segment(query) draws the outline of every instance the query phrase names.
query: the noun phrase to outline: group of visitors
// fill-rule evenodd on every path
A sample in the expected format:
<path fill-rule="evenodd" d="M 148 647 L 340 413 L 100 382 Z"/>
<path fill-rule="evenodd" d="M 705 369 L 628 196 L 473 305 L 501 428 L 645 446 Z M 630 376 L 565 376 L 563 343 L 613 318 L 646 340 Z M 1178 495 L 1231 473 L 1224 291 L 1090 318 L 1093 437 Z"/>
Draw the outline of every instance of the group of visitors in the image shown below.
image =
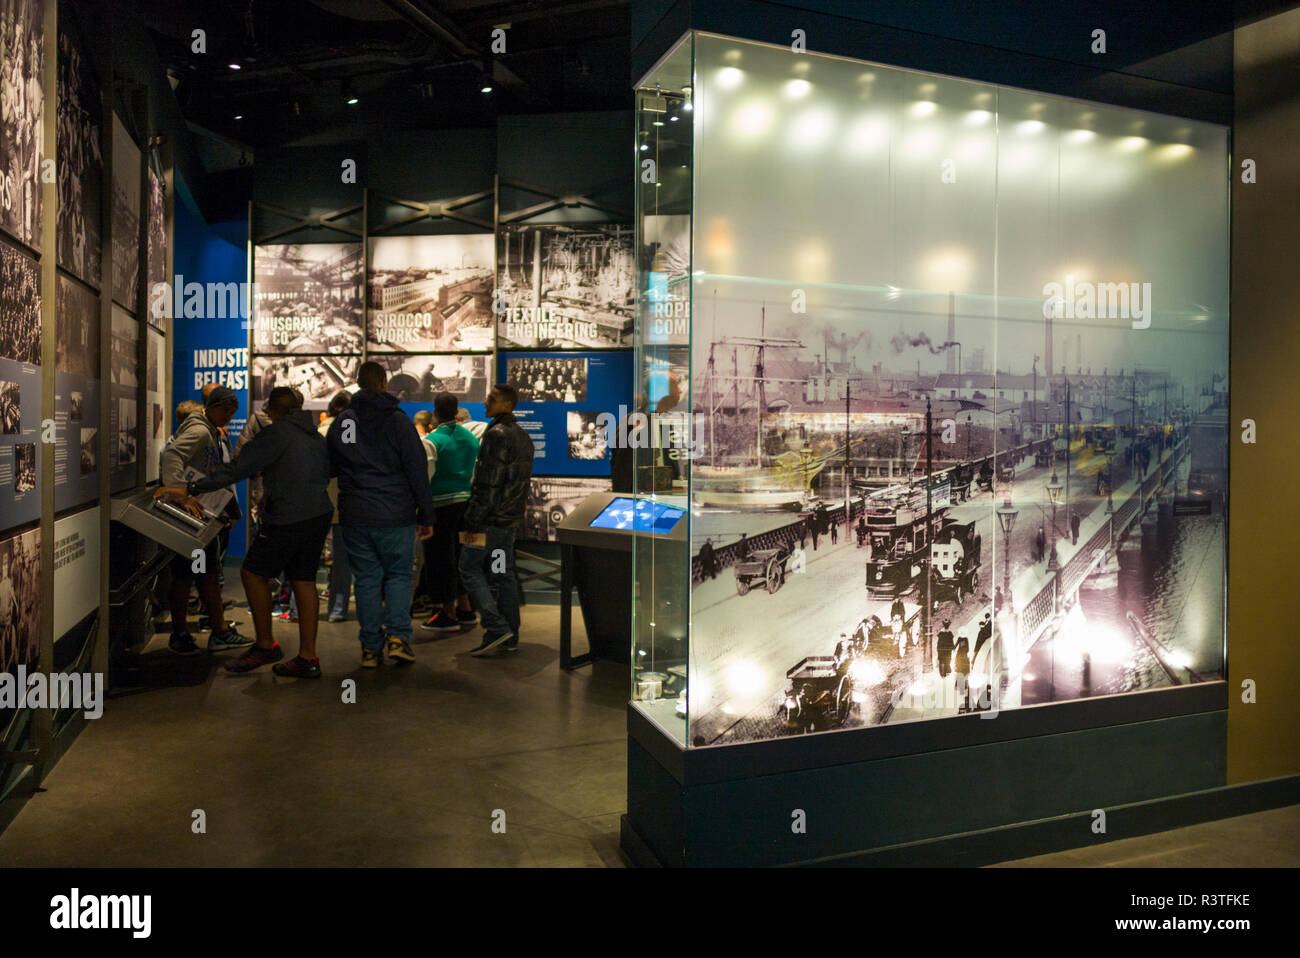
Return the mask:
<path fill-rule="evenodd" d="M 408 418 L 387 388 L 386 372 L 379 363 L 365 362 L 358 371 L 358 392 L 336 394 L 322 423 L 314 423 L 298 391 L 285 385 L 271 390 L 263 409 L 251 418 L 234 450 L 221 431 L 238 407 L 234 392 L 220 385 L 207 391 L 201 409 L 191 409 L 162 453 L 160 497 L 171 498 L 198 517 L 233 499 L 233 484 L 247 478 L 261 481 L 259 519 L 240 572 L 256 632 L 252 639 L 241 636 L 223 620 L 216 550 L 205 561 L 180 555 L 173 562 L 171 650 L 183 655 L 199 652 L 186 627 L 185 609 L 191 582 L 196 583 L 213 627 L 208 649 L 248 647 L 227 669 L 244 673 L 271 663 L 276 674 L 313 679 L 321 674 L 316 648 L 319 610 L 316 576 L 327 537 L 333 540 L 327 618 L 339 622 L 346 618 L 350 588 L 355 592 L 362 667 L 413 662 L 412 597 L 418 580 L 431 612 L 420 627 L 435 634 L 467 631 L 480 621 L 485 631 L 472 656 L 518 649 L 520 618 L 514 559 L 515 533 L 524 516 L 534 453 L 533 443 L 512 415 L 519 395 L 508 383 L 495 386 L 487 398 L 488 423 L 473 423 L 450 392 L 436 396 L 431 414 Z M 287 661 L 271 630 L 274 581 L 287 580 L 296 601 L 300 642 L 297 656 Z"/>

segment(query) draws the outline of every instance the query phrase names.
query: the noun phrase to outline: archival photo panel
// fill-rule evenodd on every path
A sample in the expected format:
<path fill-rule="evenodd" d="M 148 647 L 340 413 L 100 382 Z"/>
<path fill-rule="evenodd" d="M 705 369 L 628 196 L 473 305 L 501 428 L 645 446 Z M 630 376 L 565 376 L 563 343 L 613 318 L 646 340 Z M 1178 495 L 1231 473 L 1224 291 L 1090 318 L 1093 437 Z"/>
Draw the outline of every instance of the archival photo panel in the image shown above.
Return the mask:
<path fill-rule="evenodd" d="M 119 117 L 113 114 L 112 205 L 113 258 L 112 299 L 133 314 L 137 307 L 137 292 L 140 279 L 140 165 L 142 161 L 141 151 L 131 138 Z"/>
<path fill-rule="evenodd" d="M 39 517 L 39 468 L 36 444 L 40 441 L 41 386 L 40 347 L 42 305 L 39 263 L 7 244 L 0 242 L 0 529 L 6 529 Z"/>
<path fill-rule="evenodd" d="M 166 359 L 166 339 L 161 332 L 146 326 L 146 412 L 147 420 L 144 426 L 146 456 L 146 482 L 158 479 L 160 474 L 159 456 L 169 435 L 168 429 L 169 415 L 164 407 Z"/>
<path fill-rule="evenodd" d="M 370 359 L 383 365 L 388 372 L 387 390 L 404 403 L 432 403 L 438 394 L 445 392 L 455 395 L 462 404 L 480 404 L 485 403 L 490 383 L 491 357 L 487 355 L 374 355 Z"/>
<path fill-rule="evenodd" d="M 585 224 L 580 226 L 503 224 L 498 235 L 497 287 L 494 306 L 498 320 L 498 344 L 500 348 L 552 350 L 632 346 L 634 291 L 633 229 L 629 226 Z"/>
<path fill-rule="evenodd" d="M 61 16 L 59 35 L 57 148 L 58 152 L 58 214 L 57 219 L 58 265 L 98 290 L 101 283 L 101 216 L 103 161 L 100 139 L 101 88 L 95 79 L 79 37 Z"/>
<path fill-rule="evenodd" d="M 41 242 L 41 199 L 40 168 L 43 156 L 43 114 L 47 91 L 43 89 L 43 26 L 44 4 L 53 0 L 0 0 L 3 28 L 0 32 L 0 64 L 0 98 L 3 102 L 3 116 L 0 120 L 0 228 L 29 247 L 38 248 Z"/>
<path fill-rule="evenodd" d="M 158 285 L 167 282 L 166 268 L 165 189 L 163 181 L 151 167 L 148 172 L 149 186 L 147 232 L 147 288 L 151 302 L 153 298 L 152 292 Z M 156 316 L 154 309 L 147 309 L 146 314 L 148 325 L 160 331 L 165 331 L 165 317 Z"/>
<path fill-rule="evenodd" d="M 55 510 L 62 511 L 97 499 L 99 479 L 98 432 L 101 384 L 98 376 L 100 348 L 98 295 L 76 280 L 60 273 L 58 277 L 55 400 L 56 441 L 55 454 Z"/>
<path fill-rule="evenodd" d="M 0 539 L 0 672 L 14 673 L 19 666 L 29 666 L 36 661 L 39 647 L 41 599 L 39 578 L 40 560 L 40 528 L 33 529 Z"/>
<path fill-rule="evenodd" d="M 330 355 L 319 356 L 293 355 L 289 356 L 255 356 L 252 360 L 251 404 L 254 410 L 259 409 L 275 387 L 286 386 L 298 389 L 304 395 L 304 409 L 313 410 L 326 410 L 331 398 L 341 390 L 355 392 L 357 372 L 360 362 L 360 356 Z"/>
<path fill-rule="evenodd" d="M 363 260 L 361 243 L 295 244 L 257 246 L 254 251 L 253 354 L 360 354 L 363 343 Z"/>
<path fill-rule="evenodd" d="M 369 311 L 368 350 L 375 352 L 481 352 L 494 350 L 495 330 L 491 308 L 494 245 L 491 233 L 430 236 L 396 236 L 371 239 L 371 261 L 368 281 Z"/>
<path fill-rule="evenodd" d="M 115 305 L 112 313 L 111 376 L 109 392 L 110 454 L 110 488 L 115 493 L 136 485 L 136 464 L 141 451 L 137 404 L 139 381 L 138 345 L 141 325 L 132 315 Z"/>
<path fill-rule="evenodd" d="M 519 534 L 521 540 L 537 542 L 556 540 L 556 531 L 560 523 L 588 496 L 597 492 L 607 492 L 610 488 L 610 480 L 606 478 L 584 477 L 535 477 L 531 479 L 524 521 Z"/>

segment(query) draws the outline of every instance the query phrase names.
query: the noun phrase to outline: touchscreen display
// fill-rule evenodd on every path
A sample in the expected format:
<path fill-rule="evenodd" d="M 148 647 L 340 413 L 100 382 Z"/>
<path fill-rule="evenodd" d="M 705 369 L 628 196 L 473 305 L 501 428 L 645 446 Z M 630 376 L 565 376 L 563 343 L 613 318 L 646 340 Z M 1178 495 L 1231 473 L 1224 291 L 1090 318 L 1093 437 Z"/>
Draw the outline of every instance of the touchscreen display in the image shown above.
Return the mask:
<path fill-rule="evenodd" d="M 634 500 L 629 497 L 617 497 L 610 502 L 595 519 L 589 523 L 589 527 L 669 534 L 686 513 L 684 508 L 646 500 Z"/>

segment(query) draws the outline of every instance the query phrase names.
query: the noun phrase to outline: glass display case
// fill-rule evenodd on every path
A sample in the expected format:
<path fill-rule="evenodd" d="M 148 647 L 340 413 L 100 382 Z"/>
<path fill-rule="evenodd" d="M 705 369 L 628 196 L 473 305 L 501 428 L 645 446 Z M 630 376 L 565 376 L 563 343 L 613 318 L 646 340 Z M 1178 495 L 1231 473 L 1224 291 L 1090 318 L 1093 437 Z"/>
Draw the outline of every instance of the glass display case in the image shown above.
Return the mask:
<path fill-rule="evenodd" d="M 689 508 L 686 543 L 665 541 L 648 528 L 635 536 L 632 703 L 681 747 L 720 745 L 1038 706 L 1225 678 L 1228 312 L 1228 132 L 1217 125 L 694 32 L 684 37 L 638 85 L 636 115 L 638 292 L 635 337 L 636 406 L 622 418 L 618 440 L 635 449 L 635 498 Z"/>

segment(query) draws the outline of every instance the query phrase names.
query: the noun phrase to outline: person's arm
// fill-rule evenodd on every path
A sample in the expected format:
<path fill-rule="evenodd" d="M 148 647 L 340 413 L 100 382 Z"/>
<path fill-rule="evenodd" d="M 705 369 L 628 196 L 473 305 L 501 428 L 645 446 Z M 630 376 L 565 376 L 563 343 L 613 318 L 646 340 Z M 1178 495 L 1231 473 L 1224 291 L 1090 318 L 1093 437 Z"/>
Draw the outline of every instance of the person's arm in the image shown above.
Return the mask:
<path fill-rule="evenodd" d="M 471 494 L 463 515 L 462 526 L 467 531 L 481 531 L 482 521 L 495 501 L 504 478 L 503 448 L 504 438 L 489 429 L 482 436 L 471 485 Z"/>
<path fill-rule="evenodd" d="M 186 463 L 192 459 L 194 454 L 203 446 L 208 437 L 206 430 L 195 428 L 181 428 L 160 453 L 160 478 L 162 486 L 179 486 L 185 484 Z"/>
<path fill-rule="evenodd" d="M 189 484 L 189 490 L 193 495 L 219 490 L 231 484 L 260 474 L 283 453 L 285 433 L 281 430 L 267 429 L 259 432 L 241 451 L 237 458 L 231 462 L 222 464 L 212 475 L 195 480 Z"/>
<path fill-rule="evenodd" d="M 233 448 L 233 452 L 236 457 L 241 453 L 242 449 L 260 433 L 264 426 L 261 417 L 258 413 L 254 413 L 246 422 Z"/>
<path fill-rule="evenodd" d="M 335 417 L 326 431 L 326 439 L 329 463 L 329 473 L 332 478 L 339 476 L 339 464 L 340 458 L 339 447 L 341 440 L 341 432 L 342 412 L 340 415 Z"/>

